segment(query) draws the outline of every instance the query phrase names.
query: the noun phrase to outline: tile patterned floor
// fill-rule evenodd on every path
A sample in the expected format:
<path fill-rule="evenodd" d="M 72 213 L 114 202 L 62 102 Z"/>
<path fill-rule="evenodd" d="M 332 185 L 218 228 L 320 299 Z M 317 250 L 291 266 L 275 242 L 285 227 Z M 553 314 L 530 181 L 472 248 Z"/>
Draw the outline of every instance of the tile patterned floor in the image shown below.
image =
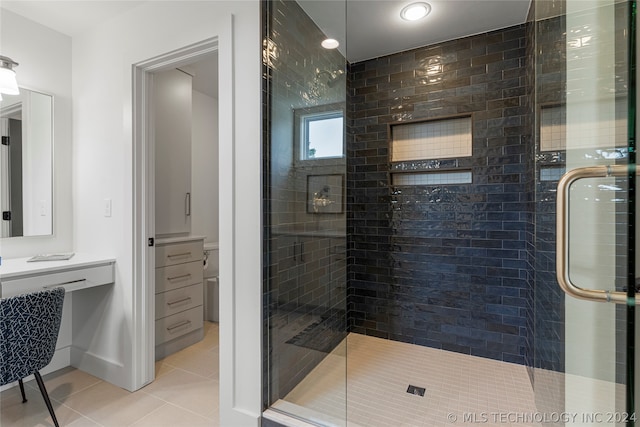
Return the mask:
<path fill-rule="evenodd" d="M 275 405 L 286 412 L 299 414 L 320 424 L 342 426 L 347 412 L 349 427 L 405 427 L 467 426 L 478 425 L 508 427 L 538 426 L 524 421 L 514 422 L 496 417 L 535 413 L 534 397 L 526 371 L 522 366 L 355 334 L 351 334 L 282 401 Z M 68 368 L 46 375 L 44 379 L 61 426 L 176 427 L 218 426 L 218 373 L 218 324 L 205 322 L 205 339 L 156 363 L 156 381 L 135 393 L 131 393 L 76 369 Z M 49 427 L 53 424 L 35 382 L 25 383 L 29 402 L 22 404 L 18 387 L 0 393 L 0 427 Z M 577 377 L 569 382 L 576 385 L 576 401 L 588 401 L 583 393 L 599 396 L 596 401 L 609 403 L 601 408 L 594 403 L 588 407 L 604 411 L 613 407 L 611 396 L 622 396 L 621 386 L 603 382 L 596 383 Z M 542 387 L 544 381 L 564 382 L 562 374 L 545 371 L 535 371 Z M 409 384 L 426 388 L 426 395 L 422 397 L 405 393 Z M 556 404 L 561 408 L 564 402 L 559 396 L 541 396 Z M 565 402 L 570 408 L 585 411 L 574 403 Z"/>
<path fill-rule="evenodd" d="M 346 357 L 344 343 L 331 354 L 294 389 L 280 404 L 284 406 L 303 408 L 308 412 L 304 415 L 321 419 L 324 414 L 328 414 L 334 425 L 343 425 L 345 410 L 348 415 L 348 426 L 384 427 L 393 426 L 462 426 L 479 424 L 522 427 L 536 425 L 522 420 L 512 423 L 516 414 L 535 414 L 534 395 L 526 370 L 523 366 L 356 334 L 347 336 Z M 411 395 L 406 392 L 409 384 L 426 388 L 425 397 Z"/>
<path fill-rule="evenodd" d="M 166 426 L 175 427 L 218 426 L 219 413 L 218 408 L 219 379 L 218 364 L 218 323 L 205 322 L 205 339 L 156 363 L 156 380 L 142 389 L 132 393 L 76 369 L 66 368 L 43 377 L 60 425 L 79 427 L 91 426 L 120 427 L 128 426 L 143 427 L 155 427 Z M 18 386 L 0 393 L 0 427 L 49 427 L 53 424 L 35 381 L 25 383 L 28 401 L 22 404 Z"/>

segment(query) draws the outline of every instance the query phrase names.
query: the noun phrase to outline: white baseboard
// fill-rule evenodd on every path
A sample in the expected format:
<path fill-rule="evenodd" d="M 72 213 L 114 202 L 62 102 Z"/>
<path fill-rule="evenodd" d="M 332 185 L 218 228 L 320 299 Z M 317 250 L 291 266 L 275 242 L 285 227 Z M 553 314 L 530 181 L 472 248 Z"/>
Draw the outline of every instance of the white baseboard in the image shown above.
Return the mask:
<path fill-rule="evenodd" d="M 120 362 L 108 359 L 76 347 L 71 347 L 71 366 L 81 370 L 101 379 L 125 389 L 132 391 L 130 387 L 131 379 L 130 373 L 126 370 L 124 365 Z"/>

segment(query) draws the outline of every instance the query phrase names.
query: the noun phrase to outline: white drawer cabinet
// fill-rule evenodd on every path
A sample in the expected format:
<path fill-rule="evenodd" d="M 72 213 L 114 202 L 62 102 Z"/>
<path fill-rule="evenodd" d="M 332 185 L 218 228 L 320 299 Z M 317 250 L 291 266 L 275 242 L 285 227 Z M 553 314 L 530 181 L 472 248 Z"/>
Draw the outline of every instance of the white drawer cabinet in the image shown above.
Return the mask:
<path fill-rule="evenodd" d="M 203 305 L 203 286 L 202 282 L 197 284 L 188 286 L 169 291 L 156 294 L 155 299 L 156 319 L 160 319 L 195 307 Z"/>
<path fill-rule="evenodd" d="M 156 359 L 159 359 L 201 340 L 203 336 L 203 258 L 204 254 L 203 239 L 186 238 L 184 241 L 173 237 L 172 239 L 158 239 L 155 255 L 156 262 L 155 283 L 155 323 Z"/>
<path fill-rule="evenodd" d="M 156 330 L 155 334 L 156 338 L 156 344 L 162 344 L 194 331 L 201 330 L 203 326 L 203 316 L 202 305 L 191 309 L 156 320 Z"/>
<path fill-rule="evenodd" d="M 156 267 L 161 267 L 197 261 L 203 261 L 204 255 L 204 246 L 203 241 L 204 240 L 196 242 L 192 241 L 186 242 L 179 242 L 168 244 L 164 244 L 157 246 L 155 254 Z"/>
<path fill-rule="evenodd" d="M 173 265 L 165 267 L 156 267 L 156 293 L 163 292 L 203 282 L 203 261 L 196 261 L 195 262 Z"/>

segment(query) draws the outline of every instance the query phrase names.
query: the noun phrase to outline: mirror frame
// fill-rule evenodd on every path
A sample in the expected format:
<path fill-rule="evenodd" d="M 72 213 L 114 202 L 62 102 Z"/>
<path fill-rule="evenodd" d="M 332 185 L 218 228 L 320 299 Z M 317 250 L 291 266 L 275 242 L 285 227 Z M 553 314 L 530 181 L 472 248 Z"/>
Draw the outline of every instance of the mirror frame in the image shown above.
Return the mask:
<path fill-rule="evenodd" d="M 13 96 L 5 95 L 0 105 L 6 103 L 11 98 L 20 98 L 21 108 L 22 133 L 21 145 L 21 170 L 22 213 L 23 227 L 20 235 L 11 235 L 7 221 L 3 220 L 0 230 L 0 239 L 27 237 L 45 237 L 54 235 L 54 173 L 55 169 L 54 154 L 54 130 L 55 98 L 52 94 L 20 85 L 21 95 Z M 10 155 L 11 141 L 8 145 L 2 144 L 2 162 L 0 166 L 0 171 L 8 177 L 10 173 Z M 4 219 L 5 205 L 11 208 L 9 184 L 3 184 L 0 188 L 4 194 L 0 195 L 0 202 Z M 30 138 L 41 142 L 26 145 L 22 143 Z M 10 105 L 4 109 L 0 108 L 0 115 L 4 115 L 6 111 L 12 110 Z M 31 172 L 44 170 L 46 172 L 39 177 Z M 31 197 L 25 197 L 25 187 L 30 189 Z M 44 126 L 33 126 L 33 122 L 45 122 Z M 32 94 L 41 95 L 33 98 Z M 47 144 L 46 150 L 42 148 Z"/>

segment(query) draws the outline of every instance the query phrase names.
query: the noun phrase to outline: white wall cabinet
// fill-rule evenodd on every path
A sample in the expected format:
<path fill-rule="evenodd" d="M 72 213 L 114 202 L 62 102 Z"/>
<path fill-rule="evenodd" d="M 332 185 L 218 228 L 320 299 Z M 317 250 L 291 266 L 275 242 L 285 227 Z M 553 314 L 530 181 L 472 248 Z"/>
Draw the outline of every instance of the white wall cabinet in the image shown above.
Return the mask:
<path fill-rule="evenodd" d="M 191 152 L 192 112 L 192 76 L 176 69 L 156 73 L 153 77 L 154 136 L 155 140 L 155 193 L 156 235 L 167 235 L 187 233 L 191 232 Z"/>

